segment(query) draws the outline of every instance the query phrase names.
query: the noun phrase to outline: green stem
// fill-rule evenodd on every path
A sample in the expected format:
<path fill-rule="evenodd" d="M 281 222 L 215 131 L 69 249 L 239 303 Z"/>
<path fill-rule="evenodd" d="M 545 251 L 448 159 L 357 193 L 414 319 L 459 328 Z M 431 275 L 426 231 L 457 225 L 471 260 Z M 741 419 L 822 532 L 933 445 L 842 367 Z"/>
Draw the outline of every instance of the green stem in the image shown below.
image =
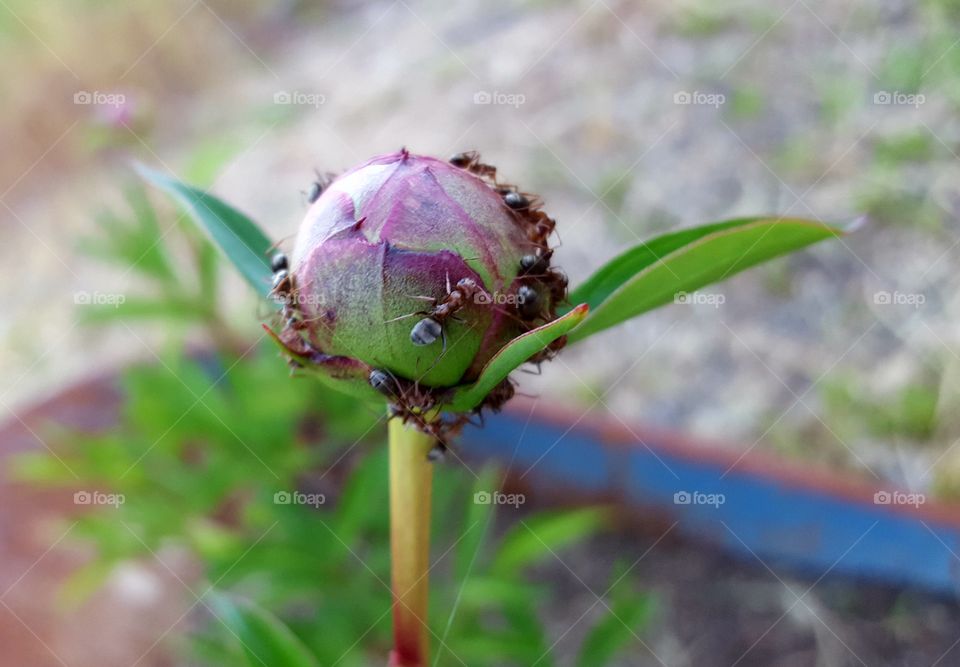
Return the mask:
<path fill-rule="evenodd" d="M 391 419 L 389 424 L 390 496 L 394 644 L 389 667 L 425 667 L 427 663 L 429 636 L 427 623 L 430 522 L 433 467 L 426 456 L 434 444 L 433 438 L 412 426 L 406 425 L 399 419 Z"/>

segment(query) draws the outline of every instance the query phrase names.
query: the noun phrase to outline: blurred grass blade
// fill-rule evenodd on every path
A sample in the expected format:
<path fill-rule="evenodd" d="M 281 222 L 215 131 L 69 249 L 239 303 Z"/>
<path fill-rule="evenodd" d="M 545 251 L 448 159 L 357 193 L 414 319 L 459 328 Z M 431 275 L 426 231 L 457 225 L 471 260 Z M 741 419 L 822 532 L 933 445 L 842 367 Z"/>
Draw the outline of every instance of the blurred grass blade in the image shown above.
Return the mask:
<path fill-rule="evenodd" d="M 273 615 L 251 602 L 212 592 L 209 596 L 216 616 L 241 645 L 249 667 L 317 667 L 316 661 L 304 644 L 297 638 L 289 628 Z"/>
<path fill-rule="evenodd" d="M 600 530 L 605 512 L 599 508 L 585 508 L 580 510 L 551 513 L 545 513 L 514 525 L 503 539 L 493 564 L 493 571 L 505 574 L 546 559 L 553 559 L 559 550 L 574 543 L 584 540 Z"/>
<path fill-rule="evenodd" d="M 815 221 L 793 218 L 744 218 L 690 229 L 658 237 L 631 249 L 612 260 L 570 294 L 571 303 L 587 303 L 591 308 L 591 313 L 582 324 L 569 334 L 569 342 L 575 342 L 664 304 L 671 302 L 679 292 L 688 292 L 731 276 L 749 267 L 824 239 L 842 235 L 843 230 Z"/>
<path fill-rule="evenodd" d="M 137 164 L 136 169 L 145 180 L 165 192 L 187 209 L 193 218 L 210 236 L 259 295 L 267 297 L 271 286 L 270 251 L 273 243 L 252 220 L 214 196 L 180 182 L 146 166 Z"/>
<path fill-rule="evenodd" d="M 482 493 L 490 493 L 498 487 L 498 471 L 492 467 L 486 467 L 481 472 L 473 488 L 473 492 L 469 498 L 464 524 L 468 529 L 457 546 L 455 557 L 454 569 L 456 580 L 465 584 L 482 547 L 487 530 L 491 521 L 494 505 L 476 502 L 477 494 Z"/>
<path fill-rule="evenodd" d="M 620 596 L 606 606 L 606 612 L 590 630 L 583 640 L 576 663 L 577 667 L 591 667 L 610 664 L 619 653 L 624 652 L 632 642 L 636 642 L 639 635 L 648 624 L 653 611 L 653 598 L 648 595 L 637 595 L 633 597 Z"/>
<path fill-rule="evenodd" d="M 463 412 L 468 411 L 479 405 L 492 389 L 518 367 L 533 355 L 547 347 L 550 343 L 564 335 L 583 321 L 589 310 L 587 304 L 581 304 L 571 310 L 562 317 L 517 337 L 498 352 L 484 367 L 477 381 L 456 392 L 448 405 L 442 409 Z"/>

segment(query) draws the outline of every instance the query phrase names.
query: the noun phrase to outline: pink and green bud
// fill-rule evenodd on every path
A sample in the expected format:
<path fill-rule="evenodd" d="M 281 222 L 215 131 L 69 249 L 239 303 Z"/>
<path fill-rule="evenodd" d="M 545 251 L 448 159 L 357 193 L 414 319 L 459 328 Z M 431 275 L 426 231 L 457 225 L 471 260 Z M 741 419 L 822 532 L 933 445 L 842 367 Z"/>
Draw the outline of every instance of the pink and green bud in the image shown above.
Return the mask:
<path fill-rule="evenodd" d="M 404 150 L 371 159 L 311 193 L 312 204 L 300 228 L 288 270 L 277 275 L 275 292 L 286 301 L 284 308 L 285 325 L 280 337 L 299 364 L 317 366 L 326 376 L 352 383 L 354 392 L 370 392 L 372 387 L 387 395 L 408 392 L 412 386 L 429 401 L 448 389 L 474 381 L 487 362 L 512 339 L 554 318 L 557 302 L 565 298 L 566 279 L 549 265 L 551 253 L 547 243 L 554 222 L 538 209 L 537 199 L 496 181 L 494 168 L 480 163 L 476 154 L 461 154 L 448 161 L 413 155 Z"/>

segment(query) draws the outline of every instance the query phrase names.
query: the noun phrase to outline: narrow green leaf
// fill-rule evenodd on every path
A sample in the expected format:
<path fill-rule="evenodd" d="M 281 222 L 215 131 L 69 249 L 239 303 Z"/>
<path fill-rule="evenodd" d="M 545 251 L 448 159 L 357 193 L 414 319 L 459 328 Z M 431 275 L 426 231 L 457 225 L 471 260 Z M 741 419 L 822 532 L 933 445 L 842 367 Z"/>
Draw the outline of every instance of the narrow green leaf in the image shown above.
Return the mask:
<path fill-rule="evenodd" d="M 474 486 L 468 502 L 465 520 L 467 531 L 457 546 L 455 557 L 455 565 L 454 569 L 456 581 L 465 583 L 472 570 L 472 566 L 480 556 L 479 554 L 491 520 L 494 506 L 490 504 L 476 502 L 476 493 L 489 493 L 496 488 L 498 473 L 494 467 L 486 467 L 481 473 Z"/>
<path fill-rule="evenodd" d="M 571 294 L 571 301 L 588 303 L 592 310 L 584 322 L 569 334 L 570 343 L 578 341 L 673 300 L 678 292 L 688 292 L 728 277 L 754 265 L 827 238 L 839 236 L 844 232 L 838 228 L 814 221 L 791 218 L 745 218 L 682 231 L 659 237 L 627 251 L 604 266 Z"/>
<path fill-rule="evenodd" d="M 586 303 L 595 310 L 601 303 L 622 285 L 642 270 L 677 250 L 709 234 L 755 222 L 764 218 L 752 217 L 705 225 L 666 234 L 651 239 L 629 249 L 607 263 L 571 292 L 569 298 L 572 303 Z"/>
<path fill-rule="evenodd" d="M 216 616 L 226 627 L 229 632 L 241 645 L 249 667 L 318 667 L 315 659 L 307 648 L 282 621 L 252 602 L 215 593 L 208 594 Z"/>
<path fill-rule="evenodd" d="M 611 603 L 605 613 L 586 635 L 580 649 L 577 661 L 577 667 L 598 667 L 608 664 L 632 642 L 636 640 L 642 630 L 648 623 L 653 611 L 653 601 L 650 595 L 639 595 L 631 598 L 622 596 Z"/>
<path fill-rule="evenodd" d="M 578 510 L 539 515 L 514 525 L 503 539 L 493 565 L 493 571 L 499 573 L 507 573 L 551 557 L 561 549 L 574 543 L 584 540 L 599 530 L 603 514 L 602 510 L 597 508 L 586 508 Z"/>
<path fill-rule="evenodd" d="M 267 298 L 271 283 L 270 257 L 271 241 L 252 220 L 214 196 L 175 180 L 160 172 L 138 164 L 136 169 L 144 179 L 165 192 L 186 208 L 194 219 L 209 235 L 259 295 Z"/>
<path fill-rule="evenodd" d="M 203 317 L 207 312 L 202 304 L 188 299 L 171 297 L 160 299 L 131 297 L 125 298 L 122 303 L 114 305 L 96 304 L 83 306 L 80 313 L 80 320 L 89 323 L 100 323 L 118 319 L 126 321 L 155 319 L 170 322 L 193 322 Z"/>
<path fill-rule="evenodd" d="M 587 315 L 589 309 L 586 304 L 581 304 L 563 316 L 553 321 L 517 337 L 498 352 L 484 367 L 477 381 L 458 390 L 454 395 L 449 404 L 443 407 L 444 411 L 466 412 L 478 406 L 491 390 L 502 381 L 514 370 L 534 355 L 581 323 Z"/>

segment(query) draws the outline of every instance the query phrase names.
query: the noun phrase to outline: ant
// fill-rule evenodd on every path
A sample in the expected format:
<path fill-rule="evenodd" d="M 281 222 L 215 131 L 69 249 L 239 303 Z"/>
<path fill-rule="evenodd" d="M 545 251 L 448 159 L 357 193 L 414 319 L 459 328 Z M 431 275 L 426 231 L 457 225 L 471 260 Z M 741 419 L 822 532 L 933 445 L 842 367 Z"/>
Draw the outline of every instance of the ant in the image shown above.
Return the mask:
<path fill-rule="evenodd" d="M 272 288 L 270 294 L 279 301 L 286 303 L 289 296 L 293 289 L 293 278 L 289 271 L 289 265 L 288 260 L 285 254 L 281 252 L 276 252 L 271 259 L 272 283 Z"/>
<path fill-rule="evenodd" d="M 446 278 L 446 284 L 447 294 L 440 300 L 430 297 L 414 297 L 431 301 L 433 306 L 428 310 L 417 312 L 395 318 L 387 322 L 396 321 L 417 315 L 425 316 L 417 322 L 411 330 L 410 337 L 412 343 L 419 346 L 429 345 L 441 338 L 443 345 L 443 354 L 446 350 L 446 338 L 443 324 L 449 319 L 461 320 L 455 316 L 467 303 L 478 295 L 487 293 L 471 278 L 462 278 L 457 282 L 455 287 L 451 288 L 449 273 Z"/>
<path fill-rule="evenodd" d="M 550 267 L 553 251 L 551 250 L 544 252 L 538 247 L 534 253 L 525 255 L 520 259 L 520 273 L 523 275 L 533 275 L 537 276 L 545 274 Z"/>
<path fill-rule="evenodd" d="M 467 170 L 482 178 L 488 178 L 495 182 L 496 180 L 496 168 L 492 166 L 480 162 L 480 154 L 476 151 L 469 151 L 455 154 L 448 160 L 453 165 Z"/>
<path fill-rule="evenodd" d="M 567 278 L 561 271 L 550 266 L 550 262 L 553 254 L 552 249 L 545 252 L 538 247 L 535 252 L 523 256 L 520 261 L 520 275 L 525 278 L 536 281 L 540 286 L 545 286 L 550 298 L 550 303 L 554 305 L 566 300 L 568 282 Z M 521 319 L 529 321 L 542 315 L 543 305 L 540 292 L 530 285 L 525 283 L 518 288 L 517 295 L 517 308 Z"/>
<path fill-rule="evenodd" d="M 324 176 L 320 176 L 319 172 L 316 172 L 316 177 L 307 191 L 302 193 L 306 196 L 308 204 L 312 204 L 316 202 L 327 188 L 335 177 L 335 175 L 328 173 Z"/>
<path fill-rule="evenodd" d="M 293 276 L 289 270 L 289 264 L 287 256 L 281 252 L 277 252 L 271 257 L 272 283 L 270 294 L 274 299 L 282 304 L 282 316 L 286 324 L 294 329 L 301 329 L 304 325 L 296 308 L 296 294 Z"/>

